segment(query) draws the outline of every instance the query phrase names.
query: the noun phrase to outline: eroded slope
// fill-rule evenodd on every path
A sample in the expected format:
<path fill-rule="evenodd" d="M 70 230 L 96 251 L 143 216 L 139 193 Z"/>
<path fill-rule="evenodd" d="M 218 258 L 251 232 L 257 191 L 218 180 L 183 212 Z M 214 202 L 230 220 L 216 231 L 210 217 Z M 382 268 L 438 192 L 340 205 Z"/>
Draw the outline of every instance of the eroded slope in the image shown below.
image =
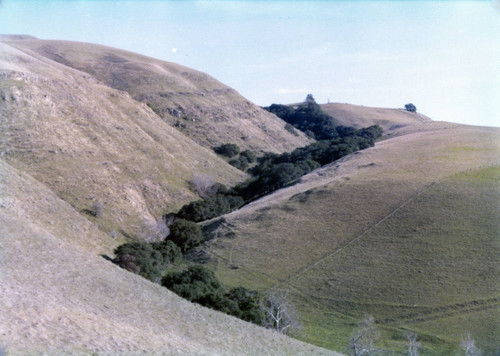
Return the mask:
<path fill-rule="evenodd" d="M 263 151 L 278 152 L 289 151 L 296 147 L 306 145 L 309 141 L 301 132 L 296 136 L 284 129 L 285 123 L 281 120 L 245 99 L 234 90 L 224 85 L 206 74 L 172 63 L 166 62 L 118 49 L 85 43 L 31 39 L 11 40 L 9 44 L 25 51 L 33 51 L 54 61 L 90 74 L 110 87 L 127 92 L 136 100 L 148 104 L 168 124 L 179 129 L 196 142 L 206 147 L 211 147 L 226 143 L 234 143 L 245 149 L 250 149 L 258 152 Z"/>
<path fill-rule="evenodd" d="M 128 93 L 116 90 L 102 84 L 89 75 L 58 63 L 32 52 L 27 54 L 4 43 L 0 43 L 0 123 L 0 154 L 14 166 L 29 173 L 48 186 L 62 198 L 81 211 L 89 209 L 95 204 L 102 204 L 103 214 L 99 221 L 100 227 L 106 231 L 122 230 L 131 234 L 146 222 L 153 222 L 165 212 L 175 210 L 183 204 L 197 197 L 188 184 L 195 174 L 208 174 L 216 181 L 231 185 L 245 178 L 245 174 L 229 165 L 210 150 L 200 146 L 167 124 L 146 106 L 132 99 Z"/>

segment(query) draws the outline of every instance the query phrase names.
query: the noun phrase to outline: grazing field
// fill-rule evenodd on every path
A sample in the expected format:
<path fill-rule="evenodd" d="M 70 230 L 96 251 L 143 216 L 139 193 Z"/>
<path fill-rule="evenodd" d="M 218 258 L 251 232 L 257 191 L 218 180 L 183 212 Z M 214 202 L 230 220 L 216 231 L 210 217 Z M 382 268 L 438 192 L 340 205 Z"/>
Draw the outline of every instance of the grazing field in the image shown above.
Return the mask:
<path fill-rule="evenodd" d="M 384 332 L 386 349 L 402 350 L 404 330 L 414 330 L 421 335 L 427 353 L 446 354 L 459 347 L 460 339 L 467 330 L 473 333 L 479 347 L 488 352 L 496 350 L 500 337 L 495 321 L 498 317 L 499 284 L 497 268 L 500 194 L 499 183 L 499 130 L 438 123 L 427 123 L 426 129 L 418 128 L 412 133 L 379 142 L 376 146 L 311 173 L 294 186 L 286 188 L 247 206 L 206 227 L 212 239 L 206 244 L 206 255 L 211 257 L 210 263 L 224 282 L 265 290 L 275 288 L 288 290 L 301 316 L 304 328 L 300 336 L 304 340 L 337 350 L 346 351 L 348 336 L 365 313 L 373 314 Z M 478 315 L 484 316 L 481 327 L 477 329 Z M 443 327 L 435 334 L 437 323 Z"/>

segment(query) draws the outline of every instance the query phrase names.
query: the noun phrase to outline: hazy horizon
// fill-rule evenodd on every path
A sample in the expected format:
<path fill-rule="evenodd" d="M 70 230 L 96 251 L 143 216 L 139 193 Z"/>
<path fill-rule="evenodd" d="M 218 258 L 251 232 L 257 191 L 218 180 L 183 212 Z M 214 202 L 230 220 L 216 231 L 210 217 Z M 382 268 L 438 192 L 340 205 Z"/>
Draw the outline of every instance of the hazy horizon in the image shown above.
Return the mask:
<path fill-rule="evenodd" d="M 500 40 L 500 13 L 495 3 L 484 1 L 191 1 L 64 1 L 60 0 L 26 1 L 3 0 L 0 4 L 0 34 L 27 34 L 42 38 L 92 42 L 125 49 L 176 63 L 205 72 L 240 92 L 244 96 L 259 105 L 302 101 L 311 92 L 319 103 L 336 102 L 385 107 L 401 107 L 412 101 L 419 111 L 433 119 L 485 126 L 500 126 L 500 116 L 495 106 L 500 100 Z"/>

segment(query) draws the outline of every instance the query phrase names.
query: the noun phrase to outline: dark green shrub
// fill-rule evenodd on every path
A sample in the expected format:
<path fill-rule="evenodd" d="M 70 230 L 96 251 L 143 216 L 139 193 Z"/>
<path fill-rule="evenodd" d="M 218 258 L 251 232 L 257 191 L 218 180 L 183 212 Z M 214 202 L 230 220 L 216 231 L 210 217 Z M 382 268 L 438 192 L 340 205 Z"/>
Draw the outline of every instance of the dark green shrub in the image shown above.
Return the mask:
<path fill-rule="evenodd" d="M 180 272 L 173 272 L 166 275 L 162 280 L 162 285 L 177 294 L 190 301 L 206 306 L 260 325 L 262 325 L 263 318 L 259 305 L 260 295 L 256 292 L 250 291 L 242 287 L 235 288 L 226 293 L 224 288 L 219 282 L 212 271 L 198 264 Z"/>
<path fill-rule="evenodd" d="M 168 264 L 175 264 L 179 262 L 183 259 L 182 249 L 173 242 L 174 241 L 168 240 L 164 240 L 166 241 L 156 242 L 151 244 L 153 249 L 161 253 L 163 258 L 163 261 Z"/>
<path fill-rule="evenodd" d="M 249 150 L 246 150 L 240 153 L 240 157 L 242 157 L 246 158 L 249 163 L 254 163 L 255 161 L 256 163 L 257 157 L 254 152 L 253 152 Z"/>
<path fill-rule="evenodd" d="M 202 232 L 200 227 L 196 223 L 182 219 L 178 219 L 170 227 L 170 233 L 167 238 L 167 240 L 173 241 L 176 245 L 180 247 L 183 252 L 187 251 L 187 250 L 200 244 L 202 240 Z"/>
<path fill-rule="evenodd" d="M 156 250 L 149 243 L 137 242 L 120 245 L 114 252 L 116 257 L 113 261 L 114 263 L 127 270 L 140 275 L 145 278 L 155 282 L 162 276 L 167 265 L 163 257 L 162 253 Z"/>
<path fill-rule="evenodd" d="M 240 153 L 240 148 L 235 144 L 229 143 L 218 146 L 214 148 L 214 150 L 217 154 L 230 158 Z"/>
<path fill-rule="evenodd" d="M 243 287 L 237 287 L 230 290 L 225 296 L 236 303 L 240 312 L 240 315 L 235 315 L 242 319 L 253 323 L 258 325 L 262 325 L 263 321 L 262 311 L 259 304 L 261 297 L 258 292 L 249 290 Z"/>
<path fill-rule="evenodd" d="M 220 292 L 221 286 L 212 271 L 200 265 L 191 266 L 186 270 L 179 272 L 173 272 L 166 275 L 162 280 L 162 285 L 184 298 L 194 302 L 198 302 L 202 301 L 206 302 L 211 299 L 210 295 L 217 294 Z"/>
<path fill-rule="evenodd" d="M 240 207 L 244 203 L 243 198 L 238 196 L 226 195 L 217 195 L 204 200 L 200 200 L 184 205 L 177 214 L 179 218 L 196 222 L 207 220 L 230 212 Z"/>
<path fill-rule="evenodd" d="M 286 130 L 295 136 L 299 136 L 299 135 L 293 125 L 292 125 L 288 123 L 286 123 L 285 126 L 285 130 Z"/>
<path fill-rule="evenodd" d="M 228 163 L 238 169 L 244 171 L 248 168 L 249 164 L 249 162 L 247 158 L 241 155 L 238 158 L 230 160 Z"/>
<path fill-rule="evenodd" d="M 416 112 L 417 110 L 416 106 L 412 103 L 409 103 L 405 105 L 405 110 L 411 112 Z"/>

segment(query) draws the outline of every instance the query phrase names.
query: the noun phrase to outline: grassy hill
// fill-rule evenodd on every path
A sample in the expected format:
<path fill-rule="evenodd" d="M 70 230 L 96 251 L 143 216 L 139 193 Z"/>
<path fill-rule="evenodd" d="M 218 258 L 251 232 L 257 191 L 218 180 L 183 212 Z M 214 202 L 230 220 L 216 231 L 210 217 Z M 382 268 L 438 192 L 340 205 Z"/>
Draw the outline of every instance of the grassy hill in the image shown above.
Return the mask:
<path fill-rule="evenodd" d="M 151 238 L 158 216 L 198 197 L 189 184 L 196 174 L 211 175 L 216 182 L 232 185 L 245 179 L 246 175 L 169 124 L 145 103 L 138 102 L 128 92 L 112 88 L 98 78 L 29 49 L 13 46 L 10 41 L 38 41 L 24 36 L 7 36 L 0 43 L 0 234 L 0 331 L 0 354 L 105 354 L 233 355 L 237 354 L 332 355 L 336 353 L 291 339 L 232 317 L 192 304 L 163 288 L 116 266 L 99 255 L 108 255 L 127 238 Z M 277 137 L 266 139 L 263 125 L 254 146 L 251 136 L 246 141 L 249 147 L 269 147 Z M 91 214 L 95 204 L 100 204 L 102 212 L 97 217 Z M 274 151 L 283 150 L 288 144 L 277 146 Z"/>
<path fill-rule="evenodd" d="M 95 204 L 103 205 L 103 213 L 98 222 L 104 231 L 121 231 L 135 234 L 141 226 L 154 224 L 155 220 L 165 212 L 177 209 L 186 202 L 198 198 L 189 183 L 197 173 L 211 175 L 214 180 L 226 184 L 233 184 L 245 178 L 245 174 L 229 165 L 209 149 L 202 147 L 167 124 L 146 105 L 136 101 L 127 93 L 110 88 L 89 75 L 58 63 L 32 52 L 25 53 L 0 41 L 0 63 L 1 67 L 0 97 L 2 109 L 0 113 L 0 152 L 4 159 L 22 171 L 26 171 L 52 189 L 63 199 L 81 211 L 89 209 Z"/>
<path fill-rule="evenodd" d="M 299 354 L 334 354 L 182 300 L 169 291 L 121 269 L 99 256 L 110 253 L 127 238 L 150 238 L 158 217 L 198 197 L 189 184 L 196 174 L 208 174 L 217 181 L 232 186 L 248 177 L 212 152 L 211 147 L 232 141 L 245 150 L 282 152 L 308 143 L 308 139 L 285 131 L 284 122 L 254 106 L 232 90 L 208 76 L 182 66 L 107 47 L 73 42 L 44 41 L 24 36 L 2 36 L 0 40 L 0 300 L 0 346 L 15 354 L 59 353 L 70 354 Z M 335 350 L 346 351 L 348 337 L 366 312 L 375 317 L 384 337 L 381 347 L 398 352 L 404 349 L 403 331 L 417 331 L 426 354 L 454 354 L 465 331 L 470 331 L 482 350 L 495 355 L 500 344 L 498 267 L 500 219 L 500 129 L 467 126 L 431 121 L 425 116 L 396 109 L 381 109 L 342 104 L 327 104 L 322 107 L 340 124 L 361 127 L 379 123 L 386 131 L 386 137 L 374 147 L 346 157 L 306 175 L 296 184 L 264 197 L 228 215 L 203 224 L 209 240 L 197 251 L 225 284 L 260 290 L 287 290 L 303 325 L 299 339 Z M 99 216 L 91 216 L 94 206 L 101 206 Z"/>
<path fill-rule="evenodd" d="M 402 351 L 404 346 L 403 332 L 409 330 L 419 332 L 426 354 L 450 354 L 459 348 L 460 338 L 469 330 L 483 351 L 496 353 L 500 338 L 498 325 L 500 289 L 497 264 L 500 212 L 497 205 L 500 200 L 499 175 L 500 130 L 436 122 L 417 122 L 396 132 L 398 136 L 381 141 L 374 147 L 347 157 L 311 173 L 295 185 L 278 191 L 218 220 L 206 224 L 211 239 L 204 248 L 205 255 L 210 257 L 210 264 L 224 282 L 262 290 L 286 289 L 297 308 L 304 326 L 300 339 L 337 350 L 346 351 L 348 338 L 365 313 L 373 314 L 383 332 L 385 349 Z"/>
<path fill-rule="evenodd" d="M 413 113 L 403 109 L 375 108 L 349 104 L 333 103 L 330 103 L 321 105 L 322 110 L 329 114 L 334 118 L 337 125 L 352 126 L 359 129 L 373 125 L 378 125 L 384 129 L 385 135 L 389 137 L 405 128 L 410 128 L 413 132 L 419 124 L 429 122 L 430 118 L 420 113 Z"/>
<path fill-rule="evenodd" d="M 0 292 L 0 302 L 2 309 L 0 316 L 0 350 L 2 354 L 23 355 L 53 354 L 62 355 L 135 355 L 139 354 L 160 355 L 336 355 L 336 353 L 297 341 L 226 315 L 188 302 L 162 287 L 126 271 L 97 255 L 110 249 L 103 232 L 67 203 L 58 198 L 49 188 L 0 159 Z"/>
<path fill-rule="evenodd" d="M 284 129 L 285 123 L 242 97 L 234 90 L 224 85 L 208 75 L 177 64 L 166 62 L 118 49 L 93 44 L 64 41 L 56 41 L 27 38 L 18 39 L 5 37 L 9 45 L 29 53 L 33 52 L 71 68 L 87 73 L 112 88 L 129 93 L 132 98 L 146 104 L 169 125 L 175 127 L 199 144 L 205 147 L 212 147 L 227 143 L 234 143 L 245 149 L 256 151 L 283 152 L 307 144 L 310 140 L 301 133 L 294 135 Z"/>

